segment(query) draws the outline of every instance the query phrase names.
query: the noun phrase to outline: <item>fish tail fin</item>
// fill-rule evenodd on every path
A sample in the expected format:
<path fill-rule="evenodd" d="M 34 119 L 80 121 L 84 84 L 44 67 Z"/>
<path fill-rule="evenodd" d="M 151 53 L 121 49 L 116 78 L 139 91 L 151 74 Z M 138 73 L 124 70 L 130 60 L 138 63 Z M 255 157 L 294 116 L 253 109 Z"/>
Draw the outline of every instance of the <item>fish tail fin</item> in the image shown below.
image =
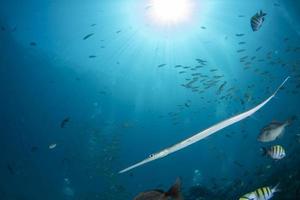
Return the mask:
<path fill-rule="evenodd" d="M 176 200 L 184 200 L 182 199 L 181 190 L 181 182 L 180 178 L 177 178 L 175 184 L 166 192 L 166 196 L 174 198 Z"/>
<path fill-rule="evenodd" d="M 285 79 L 281 84 L 276 90 L 273 94 L 273 96 L 277 96 L 276 95 L 278 92 L 284 85 L 288 80 L 290 77 L 291 76 L 286 77 Z"/>
<path fill-rule="evenodd" d="M 262 11 L 263 10 L 260 10 L 259 15 L 259 16 L 263 16 L 261 17 L 268 15 Z"/>
<path fill-rule="evenodd" d="M 261 147 L 262 155 L 265 156 L 268 154 L 268 151 L 266 147 Z"/>
<path fill-rule="evenodd" d="M 280 183 L 277 183 L 272 189 L 272 193 L 280 192 L 281 191 L 279 187 L 280 185 Z"/>
<path fill-rule="evenodd" d="M 295 115 L 291 117 L 286 121 L 287 126 L 288 125 L 289 125 L 294 122 L 297 118 L 297 116 Z"/>

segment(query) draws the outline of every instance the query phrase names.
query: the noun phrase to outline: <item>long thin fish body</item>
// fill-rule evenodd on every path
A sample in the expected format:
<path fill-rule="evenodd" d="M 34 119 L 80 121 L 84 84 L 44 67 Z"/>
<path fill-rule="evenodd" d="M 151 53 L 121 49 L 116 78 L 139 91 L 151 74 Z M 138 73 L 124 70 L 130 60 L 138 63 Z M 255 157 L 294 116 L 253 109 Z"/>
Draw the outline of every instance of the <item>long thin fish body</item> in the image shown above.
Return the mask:
<path fill-rule="evenodd" d="M 287 77 L 271 96 L 261 103 L 255 107 L 247 111 L 220 122 L 208 128 L 201 132 L 196 134 L 191 137 L 184 140 L 174 145 L 154 154 L 152 154 L 147 158 L 142 161 L 122 170 L 118 173 L 123 173 L 133 169 L 150 162 L 167 156 L 168 155 L 180 150 L 197 142 L 223 129 L 248 117 L 252 115 L 259 110 L 271 100 L 277 93 L 280 89 L 286 82 L 289 78 L 290 77 Z"/>

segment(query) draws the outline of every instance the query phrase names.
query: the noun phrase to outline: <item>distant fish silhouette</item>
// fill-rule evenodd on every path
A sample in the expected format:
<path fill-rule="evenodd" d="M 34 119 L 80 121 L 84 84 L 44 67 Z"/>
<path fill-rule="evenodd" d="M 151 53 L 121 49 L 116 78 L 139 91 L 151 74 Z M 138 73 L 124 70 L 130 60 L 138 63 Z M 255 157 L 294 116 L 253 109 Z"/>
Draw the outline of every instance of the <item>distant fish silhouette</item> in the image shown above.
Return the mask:
<path fill-rule="evenodd" d="M 258 51 L 262 49 L 262 47 L 259 47 L 255 50 Z"/>
<path fill-rule="evenodd" d="M 37 46 L 37 43 L 35 42 L 30 42 L 30 46 Z"/>
<path fill-rule="evenodd" d="M 240 53 L 245 51 L 245 49 L 241 49 L 237 50 L 237 53 Z"/>
<path fill-rule="evenodd" d="M 67 118 L 63 119 L 60 125 L 61 129 L 62 127 L 63 129 L 70 120 L 70 118 L 69 117 L 65 117 Z"/>
<path fill-rule="evenodd" d="M 89 38 L 95 34 L 93 33 L 89 33 L 91 34 L 88 34 L 82 39 L 85 40 Z"/>
<path fill-rule="evenodd" d="M 31 152 L 35 152 L 38 151 L 38 147 L 36 146 L 32 146 L 31 148 Z"/>
<path fill-rule="evenodd" d="M 161 64 L 157 66 L 160 68 L 166 66 L 166 64 Z"/>
<path fill-rule="evenodd" d="M 15 171 L 11 165 L 9 164 L 7 164 L 7 168 L 10 174 L 11 175 L 15 175 Z"/>

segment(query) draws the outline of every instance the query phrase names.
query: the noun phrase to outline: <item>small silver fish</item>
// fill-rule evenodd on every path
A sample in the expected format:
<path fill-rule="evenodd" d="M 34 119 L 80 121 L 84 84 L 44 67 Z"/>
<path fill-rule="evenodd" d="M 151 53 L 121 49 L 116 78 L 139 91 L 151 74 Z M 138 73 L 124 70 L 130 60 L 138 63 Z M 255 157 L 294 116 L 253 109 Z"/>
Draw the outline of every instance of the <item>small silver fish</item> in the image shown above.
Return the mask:
<path fill-rule="evenodd" d="M 286 127 L 292 123 L 295 119 L 295 117 L 293 117 L 287 120 L 287 121 L 283 123 L 279 122 L 272 122 L 268 125 L 263 128 L 257 139 L 261 142 L 270 142 L 276 140 L 278 137 L 283 136 L 284 132 Z"/>
<path fill-rule="evenodd" d="M 49 145 L 49 149 L 54 149 L 57 145 L 58 144 L 54 143 Z"/>
<path fill-rule="evenodd" d="M 263 155 L 267 155 L 276 160 L 279 160 L 285 157 L 286 156 L 285 149 L 280 145 L 277 145 L 273 146 L 268 149 L 264 147 L 262 148 L 263 152 Z"/>
<path fill-rule="evenodd" d="M 158 189 L 140 193 L 133 199 L 136 200 L 168 200 L 171 198 L 175 200 L 183 200 L 182 196 L 181 195 L 181 182 L 179 178 L 178 177 L 174 185 L 166 192 L 165 192 L 162 190 Z"/>
<path fill-rule="evenodd" d="M 257 13 L 252 17 L 250 21 L 251 25 L 251 27 L 254 32 L 259 30 L 261 27 L 265 19 L 265 16 L 268 14 L 264 13 L 263 13 L 262 9 L 261 11 Z"/>

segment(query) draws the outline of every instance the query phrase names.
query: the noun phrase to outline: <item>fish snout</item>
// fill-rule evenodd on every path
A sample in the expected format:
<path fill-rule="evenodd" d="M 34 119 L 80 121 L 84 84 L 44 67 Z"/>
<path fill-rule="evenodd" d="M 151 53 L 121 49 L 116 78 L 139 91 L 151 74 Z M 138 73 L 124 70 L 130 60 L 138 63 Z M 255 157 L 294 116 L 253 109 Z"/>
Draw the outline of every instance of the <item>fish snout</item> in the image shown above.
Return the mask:
<path fill-rule="evenodd" d="M 257 140 L 262 142 L 264 139 L 262 138 L 264 138 L 262 134 L 261 134 L 257 136 Z"/>

